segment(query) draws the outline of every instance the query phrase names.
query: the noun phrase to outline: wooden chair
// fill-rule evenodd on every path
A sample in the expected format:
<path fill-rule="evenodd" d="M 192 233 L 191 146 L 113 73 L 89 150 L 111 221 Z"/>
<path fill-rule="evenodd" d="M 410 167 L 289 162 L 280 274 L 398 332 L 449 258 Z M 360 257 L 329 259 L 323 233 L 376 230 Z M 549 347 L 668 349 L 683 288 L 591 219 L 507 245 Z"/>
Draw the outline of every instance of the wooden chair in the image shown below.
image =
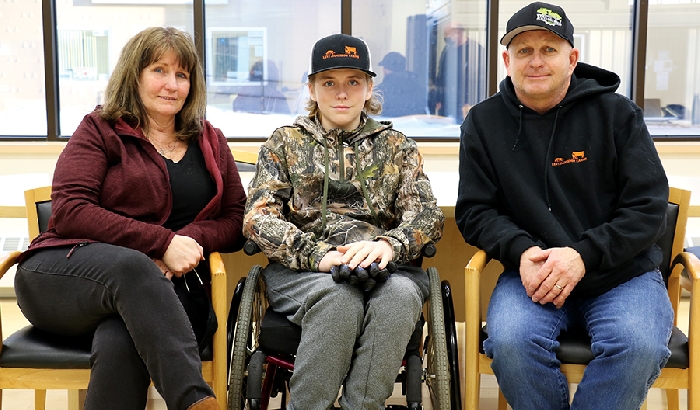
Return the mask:
<path fill-rule="evenodd" d="M 693 331 L 697 341 L 700 324 L 700 260 L 690 253 L 683 252 L 683 248 L 690 197 L 690 191 L 674 188 L 670 188 L 667 218 L 668 227 L 665 235 L 657 242 L 664 253 L 664 262 L 660 269 L 667 279 L 668 293 L 675 313 L 674 327 L 669 347 L 672 352 L 671 358 L 652 387 L 665 389 L 668 399 L 668 409 L 679 410 L 679 389 L 688 389 L 688 409 L 700 409 L 700 393 L 693 391 L 694 384 L 700 383 L 700 360 L 699 353 L 693 342 Z M 498 264 L 489 264 L 490 258 L 480 249 L 472 258 L 465 269 L 466 338 L 465 347 L 465 385 L 466 409 L 479 409 L 480 374 L 492 374 L 491 361 L 483 352 L 485 312 L 495 281 L 483 287 L 481 282 L 488 282 L 486 275 L 500 274 L 502 267 Z M 580 383 L 587 363 L 594 357 L 590 350 L 590 339 L 584 334 L 576 338 L 563 335 L 559 339 L 561 346 L 558 355 L 561 362 L 561 369 L 570 383 Z M 687 337 L 677 326 L 678 310 L 681 286 L 681 273 L 685 267 L 688 274 L 691 293 L 690 306 L 689 333 Z M 499 388 L 498 410 L 505 410 L 507 403 Z M 574 354 L 576 350 L 585 354 Z M 486 270 L 487 274 L 481 274 Z"/>
<path fill-rule="evenodd" d="M 68 389 L 68 410 L 82 410 L 90 373 L 90 345 L 83 343 L 71 344 L 62 339 L 45 334 L 30 325 L 16 332 L 5 339 L 0 328 L 0 340 L 4 341 L 0 349 L 0 407 L 2 403 L 2 389 L 35 389 L 35 409 L 45 409 L 47 389 Z M 219 325 L 211 346 L 202 353 L 202 371 L 205 381 L 211 385 L 221 408 L 226 408 L 228 378 L 227 330 L 228 296 L 226 271 L 221 254 L 215 252 L 208 256 L 211 274 L 212 303 Z M 25 191 L 25 202 L 29 235 L 31 240 L 46 229 L 51 211 L 51 186 L 46 186 Z M 15 251 L 5 255 L 0 255 L 0 278 L 15 264 L 21 252 Z M 232 150 L 238 164 L 256 164 L 257 154 L 243 151 Z"/>

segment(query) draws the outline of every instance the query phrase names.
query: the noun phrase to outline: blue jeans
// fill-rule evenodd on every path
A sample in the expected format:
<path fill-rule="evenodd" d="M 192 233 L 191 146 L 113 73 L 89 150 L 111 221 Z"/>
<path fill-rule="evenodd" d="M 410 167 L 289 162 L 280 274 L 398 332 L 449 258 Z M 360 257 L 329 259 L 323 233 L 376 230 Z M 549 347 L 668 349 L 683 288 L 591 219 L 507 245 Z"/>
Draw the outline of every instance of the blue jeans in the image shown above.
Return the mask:
<path fill-rule="evenodd" d="M 673 312 L 661 274 L 655 270 L 632 279 L 597 297 L 582 299 L 569 298 L 560 310 L 552 304 L 541 305 L 530 300 L 523 286 L 518 272 L 506 271 L 500 277 L 492 295 L 487 315 L 488 337 L 483 344 L 486 354 L 493 359 L 492 366 L 502 392 L 513 409 L 614 409 L 618 410 L 639 409 L 645 398 L 649 388 L 670 356 L 667 346 L 672 328 Z M 595 359 L 589 364 L 570 405 L 568 382 L 559 369 L 560 363 L 555 354 L 559 344 L 557 338 L 561 331 L 574 326 L 584 326 L 592 337 L 591 347 Z"/>

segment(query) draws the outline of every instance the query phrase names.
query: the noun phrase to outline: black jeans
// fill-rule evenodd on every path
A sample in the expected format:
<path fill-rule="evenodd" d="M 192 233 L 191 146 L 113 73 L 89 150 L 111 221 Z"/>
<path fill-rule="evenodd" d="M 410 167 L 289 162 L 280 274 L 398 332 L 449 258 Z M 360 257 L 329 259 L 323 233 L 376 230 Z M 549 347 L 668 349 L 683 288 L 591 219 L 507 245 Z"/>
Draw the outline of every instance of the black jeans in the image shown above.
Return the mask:
<path fill-rule="evenodd" d="M 45 331 L 68 336 L 88 335 L 93 333 L 91 364 L 91 374 L 85 406 L 87 410 L 143 410 L 146 405 L 148 388 L 151 378 L 170 409 L 186 410 L 189 406 L 207 396 L 213 396 L 213 392 L 202 378 L 197 343 L 188 318 L 170 282 L 150 258 L 135 250 L 102 243 L 95 243 L 74 248 L 64 247 L 40 250 L 21 263 L 17 270 L 15 285 L 18 304 L 26 317 L 34 326 Z"/>

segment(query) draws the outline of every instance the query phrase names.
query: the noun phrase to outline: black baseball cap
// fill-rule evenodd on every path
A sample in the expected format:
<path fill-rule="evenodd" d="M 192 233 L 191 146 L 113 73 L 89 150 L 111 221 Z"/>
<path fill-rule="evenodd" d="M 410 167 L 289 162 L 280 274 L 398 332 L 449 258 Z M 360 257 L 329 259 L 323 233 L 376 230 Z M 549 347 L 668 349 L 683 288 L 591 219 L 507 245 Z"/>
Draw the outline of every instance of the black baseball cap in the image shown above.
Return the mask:
<path fill-rule="evenodd" d="M 501 38 L 500 43 L 507 47 L 516 35 L 527 31 L 538 30 L 547 30 L 557 35 L 568 42 L 574 48 L 574 28 L 563 9 L 558 6 L 541 2 L 534 2 L 521 9 L 517 12 L 508 20 L 506 28 L 506 34 Z"/>
<path fill-rule="evenodd" d="M 382 66 L 392 71 L 404 71 L 406 68 L 406 58 L 401 54 L 397 52 L 388 52 L 385 56 L 377 65 Z"/>
<path fill-rule="evenodd" d="M 310 76 L 320 72 L 332 69 L 347 68 L 358 69 L 368 74 L 373 77 L 377 75 L 372 70 L 370 53 L 367 44 L 361 39 L 345 34 L 335 34 L 319 39 L 312 48 L 309 75 Z"/>

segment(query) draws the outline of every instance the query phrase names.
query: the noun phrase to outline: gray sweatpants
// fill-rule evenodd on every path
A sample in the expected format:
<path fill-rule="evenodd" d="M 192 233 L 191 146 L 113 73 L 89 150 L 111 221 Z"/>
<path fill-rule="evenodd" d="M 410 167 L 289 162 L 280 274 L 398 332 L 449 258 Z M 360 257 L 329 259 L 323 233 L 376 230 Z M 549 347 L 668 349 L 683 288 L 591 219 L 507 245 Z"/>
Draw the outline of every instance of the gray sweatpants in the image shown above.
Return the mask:
<path fill-rule="evenodd" d="M 367 293 L 353 285 L 335 283 L 329 274 L 314 272 L 295 272 L 279 264 L 270 264 L 263 272 L 269 302 L 276 311 L 289 314 L 289 319 L 302 327 L 302 335 L 295 362 L 295 369 L 290 382 L 290 402 L 286 409 L 309 410 L 325 410 L 332 407 L 344 380 L 345 384 L 339 404 L 348 410 L 369 409 L 383 409 L 386 399 L 390 396 L 410 337 L 420 316 L 423 304 L 429 295 L 427 274 L 420 268 L 403 266 L 386 281 Z"/>

